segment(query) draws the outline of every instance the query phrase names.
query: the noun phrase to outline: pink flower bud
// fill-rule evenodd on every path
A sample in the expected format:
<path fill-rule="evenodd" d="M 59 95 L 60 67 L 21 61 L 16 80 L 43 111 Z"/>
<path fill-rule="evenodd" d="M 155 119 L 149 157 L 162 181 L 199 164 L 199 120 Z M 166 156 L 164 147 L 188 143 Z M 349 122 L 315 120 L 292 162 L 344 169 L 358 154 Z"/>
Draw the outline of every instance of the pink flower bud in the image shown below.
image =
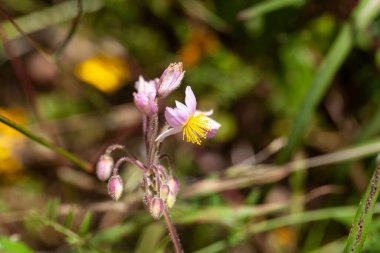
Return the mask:
<path fill-rule="evenodd" d="M 101 181 L 105 181 L 106 180 L 111 176 L 112 170 L 114 163 L 113 158 L 108 155 L 102 155 L 99 159 L 98 164 L 97 162 L 96 172 L 97 176 Z"/>
<path fill-rule="evenodd" d="M 175 177 L 170 177 L 167 182 L 167 183 L 169 187 L 171 192 L 175 195 L 177 195 L 178 191 L 179 191 L 179 187 L 180 187 L 178 179 Z"/>
<path fill-rule="evenodd" d="M 160 192 L 160 197 L 165 201 L 167 198 L 170 192 L 170 189 L 168 185 L 163 185 L 162 187 L 161 185 Z"/>
<path fill-rule="evenodd" d="M 157 197 L 155 197 L 151 200 L 150 207 L 150 212 L 153 218 L 157 220 L 161 217 L 164 211 L 164 203 L 162 199 Z"/>
<path fill-rule="evenodd" d="M 154 196 L 153 196 L 152 192 L 148 191 L 146 191 L 146 193 L 144 195 L 143 199 L 143 203 L 148 207 L 149 207 L 152 200 Z"/>
<path fill-rule="evenodd" d="M 177 63 L 173 63 L 168 66 L 161 76 L 159 81 L 157 85 L 157 92 L 159 96 L 164 97 L 165 97 L 179 86 L 183 78 L 185 72 L 182 70 L 183 66 L 181 62 Z"/>
<path fill-rule="evenodd" d="M 158 107 L 155 101 L 156 95 L 156 83 L 158 82 L 158 78 L 157 80 L 146 81 L 141 75 L 139 79 L 136 83 L 135 87 L 138 93 L 134 93 L 134 101 L 139 110 L 143 113 L 148 115 L 152 115 L 158 111 Z"/>
<path fill-rule="evenodd" d="M 167 203 L 168 208 L 172 208 L 174 205 L 176 201 L 176 194 L 175 194 L 171 192 L 170 192 L 166 200 L 166 205 Z"/>
<path fill-rule="evenodd" d="M 158 111 L 158 107 L 156 103 L 155 104 L 155 100 L 150 98 L 144 94 L 134 93 L 134 101 L 139 110 L 143 113 L 149 115 L 151 115 L 157 112 Z"/>
<path fill-rule="evenodd" d="M 123 183 L 122 179 L 119 175 L 115 175 L 110 178 L 108 182 L 108 192 L 112 199 L 116 201 L 120 198 L 123 191 Z"/>

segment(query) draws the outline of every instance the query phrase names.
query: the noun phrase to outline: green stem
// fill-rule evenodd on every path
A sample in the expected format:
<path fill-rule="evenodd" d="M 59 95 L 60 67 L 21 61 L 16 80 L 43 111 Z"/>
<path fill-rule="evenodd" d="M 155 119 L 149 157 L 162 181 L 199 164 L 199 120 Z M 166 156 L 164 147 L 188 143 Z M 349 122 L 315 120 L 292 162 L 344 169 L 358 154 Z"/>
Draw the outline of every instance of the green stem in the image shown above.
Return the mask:
<path fill-rule="evenodd" d="M 345 253 L 358 253 L 362 252 L 362 248 L 366 239 L 366 236 L 370 228 L 372 221 L 372 217 L 374 213 L 375 204 L 376 204 L 380 190 L 380 162 L 378 162 L 370 182 L 365 193 L 360 202 L 357 209 L 355 218 L 351 227 L 351 230 L 346 244 Z"/>
<path fill-rule="evenodd" d="M 89 163 L 78 158 L 73 154 L 62 148 L 54 145 L 49 142 L 43 138 L 34 134 L 30 131 L 14 122 L 0 114 L 0 122 L 1 122 L 21 133 L 38 143 L 53 151 L 58 154 L 62 156 L 85 171 L 91 171 L 91 167 Z"/>

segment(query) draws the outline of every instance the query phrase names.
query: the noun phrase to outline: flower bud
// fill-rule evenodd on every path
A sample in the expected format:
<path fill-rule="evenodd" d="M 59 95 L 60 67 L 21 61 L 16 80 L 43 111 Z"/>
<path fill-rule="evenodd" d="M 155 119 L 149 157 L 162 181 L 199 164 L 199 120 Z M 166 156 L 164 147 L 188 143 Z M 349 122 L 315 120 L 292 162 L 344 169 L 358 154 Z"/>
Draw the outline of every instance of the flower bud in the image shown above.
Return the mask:
<path fill-rule="evenodd" d="M 148 207 L 149 207 L 152 200 L 154 196 L 153 195 L 151 191 L 146 191 L 143 198 L 143 203 Z"/>
<path fill-rule="evenodd" d="M 162 199 L 157 197 L 155 197 L 151 200 L 150 205 L 150 212 L 153 218 L 157 220 L 161 217 L 164 211 L 164 203 Z"/>
<path fill-rule="evenodd" d="M 116 201 L 120 198 L 123 191 L 123 183 L 122 179 L 119 175 L 115 175 L 111 177 L 108 182 L 108 192 L 112 199 Z"/>
<path fill-rule="evenodd" d="M 160 197 L 165 201 L 167 198 L 170 192 L 170 189 L 168 185 L 163 185 L 162 187 L 161 185 L 160 192 Z"/>
<path fill-rule="evenodd" d="M 154 99 L 153 97 L 153 99 L 144 94 L 134 93 L 134 100 L 135 104 L 139 110 L 143 113 L 148 115 L 152 115 L 158 111 L 158 107 Z"/>
<path fill-rule="evenodd" d="M 151 115 L 158 112 L 158 107 L 155 100 L 156 96 L 156 83 L 158 82 L 158 78 L 157 80 L 146 81 L 141 75 L 139 79 L 136 83 L 135 87 L 137 91 L 133 94 L 134 96 L 134 101 L 138 109 L 143 113 L 149 115 Z"/>
<path fill-rule="evenodd" d="M 183 66 L 181 62 L 177 63 L 173 63 L 168 66 L 165 70 L 161 76 L 159 81 L 157 84 L 157 92 L 159 96 L 164 97 L 165 97 L 179 86 L 183 78 L 185 72 L 182 70 Z"/>
<path fill-rule="evenodd" d="M 97 162 L 96 173 L 98 178 L 102 181 L 104 181 L 108 179 L 111 175 L 114 162 L 111 156 L 107 155 L 102 155 L 99 159 L 98 164 Z"/>
<path fill-rule="evenodd" d="M 167 183 L 169 187 L 171 192 L 175 195 L 177 195 L 177 194 L 179 190 L 179 185 L 180 187 L 178 179 L 175 177 L 172 176 L 168 179 Z"/>
<path fill-rule="evenodd" d="M 172 208 L 174 205 L 176 201 L 176 194 L 175 194 L 171 192 L 170 191 L 166 200 L 166 205 L 167 203 L 168 208 Z"/>

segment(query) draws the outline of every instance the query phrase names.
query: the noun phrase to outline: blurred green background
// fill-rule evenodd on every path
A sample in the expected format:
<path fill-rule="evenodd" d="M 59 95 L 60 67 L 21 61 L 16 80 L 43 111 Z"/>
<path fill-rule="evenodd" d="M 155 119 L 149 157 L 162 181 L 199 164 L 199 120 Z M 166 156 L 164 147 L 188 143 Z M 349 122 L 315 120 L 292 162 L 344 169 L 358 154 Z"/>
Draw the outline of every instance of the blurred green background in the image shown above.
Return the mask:
<path fill-rule="evenodd" d="M 216 137 L 197 146 L 182 142 L 180 136 L 169 138 L 162 149 L 175 160 L 175 172 L 182 185 L 176 205 L 170 210 L 185 252 L 209 253 L 216 252 L 262 252 L 266 253 L 299 252 L 342 252 L 361 197 L 365 192 L 375 167 L 374 157 L 380 150 L 380 18 L 380 1 L 376 0 L 264 0 L 260 1 L 196 0 L 81 0 L 2 0 L 0 4 L 0 84 L 0 114 L 57 146 L 69 151 L 90 165 L 86 171 L 4 124 L 0 124 L 0 252 L 12 253 L 47 252 L 174 252 L 163 220 L 154 221 L 142 205 L 142 193 L 139 186 L 141 175 L 133 168 L 124 169 L 125 189 L 121 202 L 113 203 L 107 195 L 106 184 L 99 182 L 93 172 L 94 164 L 107 146 L 116 143 L 124 144 L 138 156 L 142 155 L 142 117 L 133 104 L 134 83 L 141 74 L 147 79 L 158 78 L 170 62 L 183 62 L 186 73 L 181 87 L 164 102 L 170 106 L 184 99 L 184 87 L 191 84 L 202 110 L 214 109 L 214 118 L 223 124 Z M 363 252 L 380 252 L 380 218 L 375 215 L 367 236 Z M 374 213 L 380 212 L 380 206 L 374 206 Z"/>

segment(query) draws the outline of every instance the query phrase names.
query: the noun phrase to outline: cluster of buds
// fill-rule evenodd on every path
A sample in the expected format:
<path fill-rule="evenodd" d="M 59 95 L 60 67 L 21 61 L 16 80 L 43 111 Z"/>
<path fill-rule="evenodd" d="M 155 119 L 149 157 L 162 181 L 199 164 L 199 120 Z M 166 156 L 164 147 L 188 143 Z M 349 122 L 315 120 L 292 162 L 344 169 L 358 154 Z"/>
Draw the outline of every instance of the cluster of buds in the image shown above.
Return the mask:
<path fill-rule="evenodd" d="M 141 186 L 144 192 L 144 203 L 154 219 L 159 219 L 167 208 L 171 208 L 174 206 L 179 189 L 179 183 L 177 178 L 173 174 L 173 163 L 168 155 L 159 155 L 160 146 L 165 138 L 171 135 L 182 132 L 182 139 L 188 142 L 200 145 L 203 139 L 213 137 L 221 125 L 209 117 L 214 112 L 210 111 L 200 111 L 196 109 L 197 103 L 195 96 L 190 86 L 186 86 L 185 99 L 185 104 L 176 101 L 176 108 L 165 107 L 165 116 L 166 122 L 162 125 L 159 124 L 159 100 L 167 96 L 174 90 L 178 88 L 182 80 L 185 73 L 182 68 L 182 63 L 175 63 L 169 65 L 160 77 L 149 81 L 144 80 L 141 76 L 135 85 L 134 101 L 136 106 L 143 114 L 143 128 L 146 151 L 146 160 L 144 163 L 140 161 L 122 145 L 111 145 L 99 159 L 97 164 L 96 173 L 99 179 L 103 181 L 108 180 L 108 192 L 112 199 L 117 200 L 121 197 L 123 189 L 123 180 L 119 174 L 119 170 L 124 163 L 131 163 L 143 171 L 144 175 L 141 182 Z M 115 161 L 112 155 L 113 150 L 123 151 L 126 155 Z M 164 167 L 160 162 L 162 159 L 166 159 L 170 162 L 168 168 Z"/>
<path fill-rule="evenodd" d="M 142 181 L 141 186 L 144 192 L 144 197 L 143 201 L 146 206 L 154 219 L 158 219 L 162 216 L 165 206 L 169 208 L 173 207 L 175 203 L 177 194 L 179 190 L 179 183 L 177 178 L 172 175 L 167 173 L 166 169 L 161 164 L 150 169 L 146 172 Z"/>

